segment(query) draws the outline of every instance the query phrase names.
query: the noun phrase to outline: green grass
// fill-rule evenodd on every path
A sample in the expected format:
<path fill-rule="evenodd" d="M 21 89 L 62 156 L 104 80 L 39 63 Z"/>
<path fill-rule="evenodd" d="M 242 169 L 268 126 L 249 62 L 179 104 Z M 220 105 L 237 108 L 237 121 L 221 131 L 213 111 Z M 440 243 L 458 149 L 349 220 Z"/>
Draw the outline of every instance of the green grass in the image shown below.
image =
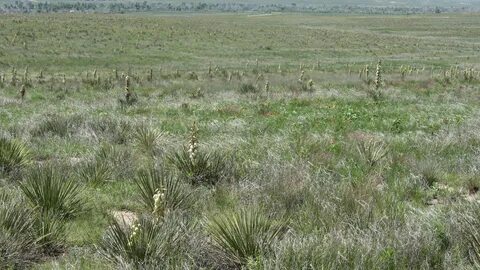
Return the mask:
<path fill-rule="evenodd" d="M 0 190 L 13 196 L 1 204 L 4 215 L 23 217 L 22 213 L 33 213 L 28 234 L 11 234 L 11 225 L 0 227 L 0 240 L 35 243 L 31 249 L 21 251 L 20 244 L 2 252 L 14 255 L 0 265 L 31 266 L 40 269 L 113 269 L 121 267 L 146 268 L 155 262 L 171 268 L 222 269 L 243 265 L 251 269 L 473 269 L 478 260 L 475 226 L 478 222 L 479 154 L 480 26 L 477 14 L 456 14 L 393 16 L 334 16 L 303 14 L 274 14 L 270 16 L 249 16 L 245 14 L 133 14 L 115 15 L 85 14 L 59 14 L 15 15 L 0 16 L 0 75 L 6 79 L 0 82 L 0 137 L 8 142 L 23 142 L 14 156 L 0 152 L 3 163 L 14 168 L 0 171 Z M 240 246 L 245 239 L 252 253 L 237 254 L 234 247 L 215 244 L 211 220 L 216 221 L 217 242 L 233 237 L 239 209 L 262 209 L 260 219 L 266 223 L 289 219 L 283 236 L 270 243 L 262 243 L 245 225 L 231 244 Z M 117 215 L 139 220 L 148 230 L 134 247 L 128 245 L 132 224 L 124 224 Z M 191 159 L 188 151 L 192 122 L 198 125 L 198 159 Z M 377 60 L 382 60 L 382 79 L 379 98 L 371 97 Z M 125 103 L 125 75 L 129 75 L 136 102 Z M 39 215 L 45 207 L 70 217 L 56 221 L 51 215 Z M 156 198 L 164 198 L 162 215 L 151 217 Z M 64 186 L 74 186 L 71 204 L 60 197 Z M 175 237 L 182 233 L 176 246 L 170 246 L 158 237 Z M 51 176 L 43 177 L 38 172 L 53 164 Z M 369 79 L 358 75 L 367 64 L 370 68 Z M 20 101 L 21 84 L 26 84 L 26 98 Z M 12 67 L 17 70 L 17 81 L 11 85 Z M 152 168 L 169 171 L 166 179 Z M 25 82 L 22 78 L 26 66 L 30 74 Z M 54 234 L 47 233 L 57 225 L 60 230 Z M 5 207 L 19 201 L 11 212 Z M 473 68 L 473 79 L 464 77 Z M 188 196 L 188 207 L 179 204 Z M 44 235 L 41 239 L 31 239 L 34 234 Z M 305 87 L 311 78 L 314 87 Z M 71 207 L 82 201 L 82 208 Z M 27 193 L 18 192 L 21 185 Z"/>

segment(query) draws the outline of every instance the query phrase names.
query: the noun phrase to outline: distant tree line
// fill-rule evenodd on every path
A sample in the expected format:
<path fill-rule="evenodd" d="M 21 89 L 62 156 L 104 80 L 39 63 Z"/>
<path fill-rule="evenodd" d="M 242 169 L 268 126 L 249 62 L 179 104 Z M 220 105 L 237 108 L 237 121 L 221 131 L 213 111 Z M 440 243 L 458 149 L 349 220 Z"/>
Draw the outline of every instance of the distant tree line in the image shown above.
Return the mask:
<path fill-rule="evenodd" d="M 0 13 L 37 13 L 92 12 L 117 13 L 157 11 L 164 12 L 270 12 L 302 12 L 325 13 L 350 13 L 373 14 L 407 14 L 430 13 L 457 12 L 476 12 L 480 11 L 478 8 L 470 7 L 440 7 L 436 6 L 428 7 L 372 7 L 345 5 L 332 6 L 288 4 L 267 4 L 267 5 L 248 3 L 185 3 L 175 4 L 171 3 L 139 2 L 113 2 L 93 1 L 71 2 L 42 2 L 18 1 L 7 3 L 0 7 Z"/>

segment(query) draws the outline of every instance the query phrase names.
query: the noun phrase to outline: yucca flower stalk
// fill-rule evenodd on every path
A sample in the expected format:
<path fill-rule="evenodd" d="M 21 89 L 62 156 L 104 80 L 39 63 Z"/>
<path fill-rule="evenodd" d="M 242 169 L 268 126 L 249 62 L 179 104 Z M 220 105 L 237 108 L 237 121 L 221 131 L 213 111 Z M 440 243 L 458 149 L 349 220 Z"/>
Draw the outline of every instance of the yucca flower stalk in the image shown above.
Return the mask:
<path fill-rule="evenodd" d="M 302 69 L 301 74 L 298 81 L 301 83 L 302 83 L 304 79 L 305 71 L 303 70 Z"/>
<path fill-rule="evenodd" d="M 20 96 L 22 101 L 23 101 L 26 93 L 26 88 L 25 84 L 22 84 L 20 91 Z"/>
<path fill-rule="evenodd" d="M 16 86 L 17 78 L 17 72 L 15 68 L 13 68 L 12 71 L 11 85 L 14 86 Z"/>
<path fill-rule="evenodd" d="M 365 68 L 365 76 L 367 82 L 369 79 L 369 65 L 366 65 Z"/>
<path fill-rule="evenodd" d="M 149 72 L 149 76 L 148 80 L 151 82 L 153 81 L 153 69 L 150 69 Z"/>
<path fill-rule="evenodd" d="M 196 154 L 198 150 L 198 128 L 195 121 L 194 121 L 192 126 L 191 129 L 191 133 L 188 147 L 188 151 L 189 157 L 192 163 L 195 164 L 196 158 Z"/>
<path fill-rule="evenodd" d="M 136 237 L 140 232 L 141 231 L 140 224 L 137 222 L 131 226 L 131 233 L 129 237 L 127 245 L 130 247 L 132 246 L 134 242 Z"/>
<path fill-rule="evenodd" d="M 165 196 L 166 188 L 161 188 L 163 189 L 156 189 L 156 193 L 153 196 L 154 204 L 154 208 L 152 212 L 152 214 L 158 218 L 163 217 L 167 214 L 169 210 L 166 206 L 165 201 Z"/>
<path fill-rule="evenodd" d="M 381 61 L 379 61 L 376 68 L 375 80 L 374 82 L 375 86 L 375 90 L 377 90 L 378 91 L 382 84 L 382 70 Z"/>
<path fill-rule="evenodd" d="M 23 84 L 29 83 L 28 82 L 29 78 L 28 80 L 29 74 L 29 70 L 28 65 L 25 69 L 23 77 Z"/>
<path fill-rule="evenodd" d="M 311 78 L 308 82 L 307 87 L 308 85 L 308 90 L 312 91 L 314 86 L 314 83 L 312 79 Z"/>
<path fill-rule="evenodd" d="M 127 102 L 129 102 L 131 98 L 130 83 L 130 77 L 127 75 L 125 78 L 125 97 Z"/>

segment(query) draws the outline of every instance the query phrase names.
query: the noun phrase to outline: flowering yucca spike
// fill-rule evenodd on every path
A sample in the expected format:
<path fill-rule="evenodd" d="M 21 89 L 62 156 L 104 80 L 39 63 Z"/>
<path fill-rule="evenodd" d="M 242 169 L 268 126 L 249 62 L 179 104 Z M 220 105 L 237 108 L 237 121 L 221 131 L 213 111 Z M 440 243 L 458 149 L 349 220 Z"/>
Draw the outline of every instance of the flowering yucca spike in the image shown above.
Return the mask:
<path fill-rule="evenodd" d="M 191 128 L 191 134 L 189 142 L 188 149 L 189 157 L 192 163 L 195 163 L 196 155 L 197 150 L 198 152 L 198 128 L 195 121 L 194 122 Z"/>
<path fill-rule="evenodd" d="M 381 87 L 382 81 L 382 72 L 381 61 L 379 61 L 376 68 L 375 81 L 374 80 L 375 85 L 375 89 L 377 90 Z"/>

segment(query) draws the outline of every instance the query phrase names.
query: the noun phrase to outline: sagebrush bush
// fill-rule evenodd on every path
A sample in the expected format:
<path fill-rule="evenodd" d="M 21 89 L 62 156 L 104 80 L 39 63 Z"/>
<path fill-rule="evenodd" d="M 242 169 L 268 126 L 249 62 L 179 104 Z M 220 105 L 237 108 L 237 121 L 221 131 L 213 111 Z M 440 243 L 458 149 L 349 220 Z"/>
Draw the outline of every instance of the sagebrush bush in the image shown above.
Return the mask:
<path fill-rule="evenodd" d="M 164 170 L 152 168 L 148 170 L 139 172 L 135 180 L 143 204 L 153 215 L 162 217 L 169 212 L 174 210 L 188 207 L 191 201 L 190 200 L 191 194 L 188 189 L 189 187 L 184 186 L 181 181 Z"/>
<path fill-rule="evenodd" d="M 82 190 L 80 184 L 69 178 L 61 172 L 57 171 L 51 166 L 47 166 L 45 167 L 39 167 L 31 172 L 25 181 L 20 183 L 20 187 L 31 206 L 35 208 L 41 213 L 52 213 L 62 218 L 68 218 L 76 216 L 83 211 L 85 202 L 82 200 L 80 194 Z"/>
<path fill-rule="evenodd" d="M 251 260 L 256 260 L 267 251 L 271 250 L 277 239 L 285 232 L 286 224 L 284 221 L 280 222 L 276 222 L 263 215 L 263 213 L 256 209 L 242 209 L 242 210 L 212 217 L 207 222 L 206 227 L 215 245 L 224 255 L 229 260 L 236 265 L 246 265 Z"/>
<path fill-rule="evenodd" d="M 18 141 L 14 140 L 10 140 L 4 137 L 0 137 L 0 172 L 10 172 L 17 169 L 24 167 L 30 162 L 31 155 L 29 151 L 26 146 L 22 143 Z"/>
<path fill-rule="evenodd" d="M 174 214 L 170 214 L 161 220 L 150 216 L 143 216 L 134 224 L 130 227 L 125 227 L 121 222 L 113 221 L 111 225 L 107 230 L 99 246 L 99 250 L 102 256 L 107 260 L 119 266 L 128 267 L 136 269 L 175 269 L 175 266 L 179 267 L 182 260 L 184 261 L 185 245 L 189 228 L 187 224 L 183 218 Z"/>

